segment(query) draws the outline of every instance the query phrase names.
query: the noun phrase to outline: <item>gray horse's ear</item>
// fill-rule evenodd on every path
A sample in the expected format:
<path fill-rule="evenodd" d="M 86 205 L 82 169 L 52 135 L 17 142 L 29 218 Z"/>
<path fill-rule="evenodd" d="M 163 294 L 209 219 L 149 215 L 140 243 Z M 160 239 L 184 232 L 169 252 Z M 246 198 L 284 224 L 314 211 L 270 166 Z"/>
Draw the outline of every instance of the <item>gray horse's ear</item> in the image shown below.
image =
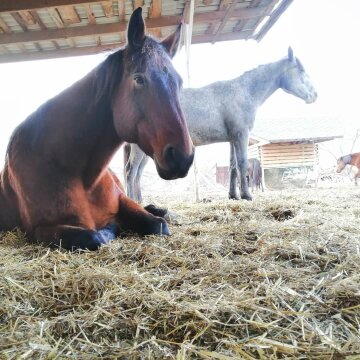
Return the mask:
<path fill-rule="evenodd" d="M 294 61 L 294 56 L 292 48 L 289 46 L 288 51 L 288 58 L 290 61 Z"/>
<path fill-rule="evenodd" d="M 127 38 L 129 47 L 136 48 L 138 48 L 142 46 L 145 39 L 145 23 L 142 16 L 142 8 L 138 7 L 132 14 L 129 21 L 127 32 Z"/>
<path fill-rule="evenodd" d="M 182 31 L 182 23 L 180 23 L 175 32 L 167 36 L 165 39 L 161 41 L 161 43 L 165 48 L 171 58 L 173 58 L 177 52 L 180 44 L 181 35 Z"/>

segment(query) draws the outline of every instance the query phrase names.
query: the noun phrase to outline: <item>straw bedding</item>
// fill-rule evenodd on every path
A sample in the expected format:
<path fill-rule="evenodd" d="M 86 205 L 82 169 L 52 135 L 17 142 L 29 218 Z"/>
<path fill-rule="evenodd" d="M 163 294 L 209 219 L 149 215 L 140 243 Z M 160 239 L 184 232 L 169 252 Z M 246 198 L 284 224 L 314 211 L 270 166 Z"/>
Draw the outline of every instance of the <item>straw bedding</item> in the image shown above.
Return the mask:
<path fill-rule="evenodd" d="M 167 238 L 151 236 L 144 238 L 130 236 L 115 241 L 97 252 L 76 254 L 26 244 L 21 233 L 0 234 L 0 359 L 306 359 L 360 359 L 360 190 L 351 187 L 344 189 L 312 189 L 258 194 L 254 202 L 219 200 L 214 199 L 198 204 L 161 199 L 177 215 L 171 224 L 172 236 Z"/>

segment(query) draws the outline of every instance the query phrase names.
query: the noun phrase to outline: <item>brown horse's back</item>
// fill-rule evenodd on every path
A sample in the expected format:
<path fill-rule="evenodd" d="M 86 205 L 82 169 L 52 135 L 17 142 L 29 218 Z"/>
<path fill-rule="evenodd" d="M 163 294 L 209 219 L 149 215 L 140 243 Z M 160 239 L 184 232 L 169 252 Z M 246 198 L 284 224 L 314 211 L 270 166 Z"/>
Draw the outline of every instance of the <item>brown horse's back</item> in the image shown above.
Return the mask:
<path fill-rule="evenodd" d="M 359 170 L 360 172 L 360 153 L 354 153 L 353 155 L 352 153 L 352 157 L 354 160 L 354 166 L 356 166 Z"/>

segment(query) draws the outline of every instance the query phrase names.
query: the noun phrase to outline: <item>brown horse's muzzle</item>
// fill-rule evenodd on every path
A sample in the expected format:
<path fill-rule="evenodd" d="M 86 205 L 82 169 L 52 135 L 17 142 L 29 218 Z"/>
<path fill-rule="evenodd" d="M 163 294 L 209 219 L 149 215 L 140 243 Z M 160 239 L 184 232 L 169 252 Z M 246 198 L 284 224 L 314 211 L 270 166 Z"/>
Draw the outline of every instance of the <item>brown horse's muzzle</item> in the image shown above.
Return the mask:
<path fill-rule="evenodd" d="M 341 171 L 345 168 L 345 164 L 341 162 L 338 162 L 337 166 L 336 167 L 336 172 L 338 173 L 343 172 Z"/>
<path fill-rule="evenodd" d="M 182 152 L 176 148 L 168 144 L 163 151 L 163 155 L 164 161 L 166 165 L 166 168 L 160 166 L 156 159 L 155 160 L 157 171 L 160 177 L 166 180 L 171 180 L 185 177 L 187 174 L 189 169 L 193 162 L 194 156 L 194 147 L 192 148 L 192 152 L 190 155 L 186 155 Z"/>

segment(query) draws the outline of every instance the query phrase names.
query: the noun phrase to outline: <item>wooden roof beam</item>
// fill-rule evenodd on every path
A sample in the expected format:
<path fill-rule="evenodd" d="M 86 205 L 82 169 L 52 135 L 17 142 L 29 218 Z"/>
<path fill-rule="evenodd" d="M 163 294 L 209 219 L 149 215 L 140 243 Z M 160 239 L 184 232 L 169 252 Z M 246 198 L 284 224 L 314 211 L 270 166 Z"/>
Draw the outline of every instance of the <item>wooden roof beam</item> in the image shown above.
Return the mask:
<path fill-rule="evenodd" d="M 148 17 L 151 18 L 158 18 L 161 16 L 162 8 L 162 0 L 152 0 L 149 8 L 149 12 Z M 161 28 L 154 28 L 152 32 L 156 37 L 160 38 L 162 37 L 162 33 Z"/>
<path fill-rule="evenodd" d="M 47 59 L 51 59 L 65 57 L 70 57 L 86 55 L 92 55 L 112 51 L 110 50 L 117 49 L 125 44 L 123 43 L 115 43 L 117 44 L 112 44 L 96 46 L 82 47 L 74 47 L 62 49 L 44 51 L 40 52 L 31 52 L 11 54 L 10 53 L 1 55 L 0 58 L 0 63 L 4 63 L 25 61 L 29 61 Z M 218 36 L 218 40 L 221 41 L 235 40 L 247 38 L 251 32 L 250 29 L 248 32 L 234 33 L 230 33 L 222 34 Z M 193 35 L 192 40 L 193 44 L 208 42 L 212 41 L 213 35 L 211 34 L 204 35 Z"/>
<path fill-rule="evenodd" d="M 62 28 L 58 29 L 51 29 L 39 31 L 32 31 L 17 33 L 10 33 L 0 34 L 0 44 L 9 44 L 29 42 L 53 40 L 60 39 L 64 39 L 81 36 L 92 36 L 113 33 L 118 33 L 126 30 L 127 26 L 127 22 L 123 21 L 118 23 L 111 23 L 83 26 Z M 175 26 L 181 22 L 183 16 L 179 15 L 180 16 L 164 16 L 154 19 L 147 19 L 146 24 L 148 29 L 160 27 Z M 211 13 L 199 13 L 194 15 L 194 23 L 205 23 L 213 21 L 221 21 L 225 14 L 224 10 Z M 239 19 L 248 19 L 256 17 L 263 12 L 263 8 L 249 9 L 237 9 L 233 11 L 231 17 Z"/>
<path fill-rule="evenodd" d="M 28 31 L 26 22 L 24 20 L 20 15 L 20 14 L 16 12 L 12 12 L 11 14 L 12 16 L 16 21 L 23 31 L 26 32 Z"/>
<path fill-rule="evenodd" d="M 2 18 L 0 16 L 0 28 L 3 32 L 7 33 L 11 33 L 11 30 Z"/>
<path fill-rule="evenodd" d="M 258 41 L 258 42 L 262 40 L 262 39 L 265 35 L 271 28 L 276 22 L 283 12 L 290 6 L 293 1 L 294 0 L 283 0 L 281 4 L 270 14 L 270 18 L 268 20 L 262 27 L 256 35 L 255 33 L 254 39 Z"/>
<path fill-rule="evenodd" d="M 100 0 L 15 0 L 17 1 L 11 0 L 0 0 L 0 12 L 8 12 L 28 10 L 32 10 L 53 7 L 65 6 L 72 5 L 76 5 L 90 3 L 98 3 Z"/>
<path fill-rule="evenodd" d="M 215 33 L 213 38 L 212 41 L 213 45 L 217 40 L 217 38 L 225 26 L 227 22 L 231 17 L 234 11 L 235 7 L 237 3 L 237 0 L 233 0 L 233 1 L 230 6 L 226 9 L 225 14 L 225 15 L 218 28 Z"/>

